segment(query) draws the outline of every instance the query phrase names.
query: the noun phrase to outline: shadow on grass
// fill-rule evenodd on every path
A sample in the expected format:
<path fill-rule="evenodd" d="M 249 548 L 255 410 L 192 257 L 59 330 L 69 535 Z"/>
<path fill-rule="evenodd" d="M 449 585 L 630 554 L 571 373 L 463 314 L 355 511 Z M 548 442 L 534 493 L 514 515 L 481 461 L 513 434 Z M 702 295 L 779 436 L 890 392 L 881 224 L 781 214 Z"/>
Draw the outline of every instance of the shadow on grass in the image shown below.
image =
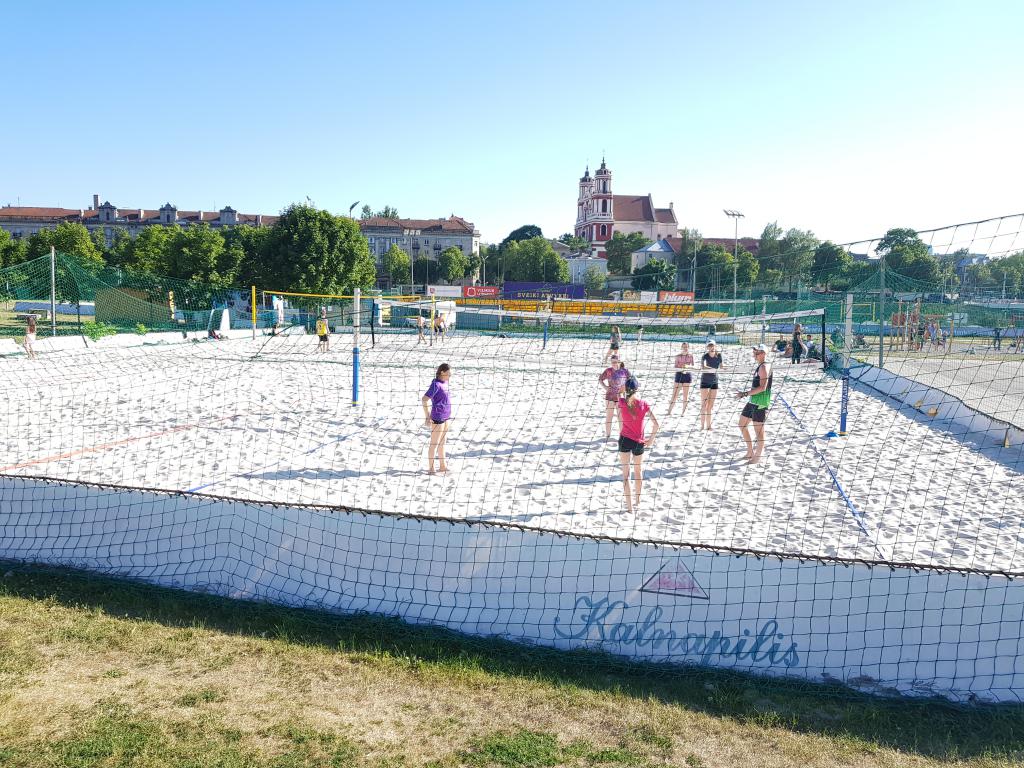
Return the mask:
<path fill-rule="evenodd" d="M 593 651 L 568 652 L 464 635 L 440 628 L 412 625 L 397 619 L 363 614 L 336 615 L 185 592 L 71 570 L 24 566 L 0 562 L 0 596 L 37 600 L 51 599 L 69 608 L 98 609 L 114 617 L 151 621 L 170 627 L 200 627 L 234 635 L 276 639 L 295 645 L 371 655 L 405 664 L 434 665 L 438 670 L 475 671 L 501 678 L 526 678 L 539 683 L 648 699 L 744 723 L 839 738 L 942 760 L 977 758 L 1024 760 L 1024 705 L 957 706 L 938 699 L 888 699 L 861 694 L 844 687 L 782 680 L 712 669 L 630 662 Z"/>

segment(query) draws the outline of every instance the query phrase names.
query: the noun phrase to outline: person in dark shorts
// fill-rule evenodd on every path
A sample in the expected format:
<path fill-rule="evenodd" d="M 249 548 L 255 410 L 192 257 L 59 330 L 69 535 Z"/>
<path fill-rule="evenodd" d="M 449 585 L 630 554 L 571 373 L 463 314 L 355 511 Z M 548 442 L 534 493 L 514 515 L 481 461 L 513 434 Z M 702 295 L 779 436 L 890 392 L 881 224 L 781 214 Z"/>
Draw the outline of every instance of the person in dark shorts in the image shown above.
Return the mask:
<path fill-rule="evenodd" d="M 800 364 L 803 352 L 803 344 L 802 337 L 803 333 L 801 323 L 796 323 L 793 331 L 791 343 L 792 343 L 792 351 L 791 364 Z"/>
<path fill-rule="evenodd" d="M 616 355 L 612 355 L 611 366 L 605 369 L 599 377 L 599 383 L 604 389 L 606 407 L 605 434 L 605 439 L 611 439 L 611 428 L 613 419 L 617 414 L 617 405 L 626 381 L 631 375 L 624 362 Z"/>
<path fill-rule="evenodd" d="M 701 398 L 700 429 L 712 430 L 712 412 L 719 385 L 717 370 L 724 368 L 722 357 L 714 340 L 708 340 L 706 347 L 706 351 L 701 360 L 701 369 L 700 392 Z"/>
<path fill-rule="evenodd" d="M 320 316 L 316 322 L 316 326 L 315 330 L 319 340 L 317 348 L 318 352 L 329 352 L 329 329 L 327 317 L 327 312 L 326 308 L 321 308 L 320 312 Z"/>
<path fill-rule="evenodd" d="M 673 392 L 668 410 L 670 416 L 681 390 L 683 394 L 682 416 L 685 412 L 688 402 L 689 392 L 692 381 L 692 376 L 688 368 L 694 364 L 693 356 L 690 352 L 688 343 L 682 342 L 681 352 L 674 357 L 675 376 Z"/>
<path fill-rule="evenodd" d="M 738 398 L 750 397 L 745 405 L 738 423 L 746 448 L 745 458 L 751 465 L 759 462 L 763 451 L 764 443 L 764 428 L 767 411 L 770 405 L 773 376 L 770 365 L 766 362 L 767 346 L 758 343 L 752 350 L 756 365 L 751 386 L 748 390 L 736 393 Z M 747 429 L 752 423 L 754 431 L 753 442 Z"/>
<path fill-rule="evenodd" d="M 604 357 L 603 362 L 607 362 L 609 358 L 617 355 L 622 343 L 622 337 L 620 329 L 618 326 L 613 326 L 610 335 L 609 348 Z"/>
<path fill-rule="evenodd" d="M 625 396 L 619 399 L 618 404 L 620 415 L 620 435 L 618 443 L 618 449 L 623 478 L 624 493 L 627 512 L 632 513 L 635 507 L 639 505 L 643 481 L 642 462 L 645 449 L 653 444 L 659 428 L 659 424 L 649 404 L 637 397 L 639 382 L 631 376 L 626 380 L 624 390 Z M 644 422 L 649 417 L 653 425 L 653 431 L 649 437 L 645 439 Z M 630 482 L 630 462 L 632 458 L 633 484 L 632 489 Z"/>
<path fill-rule="evenodd" d="M 451 373 L 450 364 L 444 363 L 437 368 L 434 380 L 421 399 L 425 417 L 424 425 L 431 430 L 428 452 L 428 474 L 434 474 L 435 454 L 439 460 L 439 471 L 444 474 L 447 470 L 445 448 L 449 420 L 451 416 L 451 403 L 448 391 L 448 385 Z"/>

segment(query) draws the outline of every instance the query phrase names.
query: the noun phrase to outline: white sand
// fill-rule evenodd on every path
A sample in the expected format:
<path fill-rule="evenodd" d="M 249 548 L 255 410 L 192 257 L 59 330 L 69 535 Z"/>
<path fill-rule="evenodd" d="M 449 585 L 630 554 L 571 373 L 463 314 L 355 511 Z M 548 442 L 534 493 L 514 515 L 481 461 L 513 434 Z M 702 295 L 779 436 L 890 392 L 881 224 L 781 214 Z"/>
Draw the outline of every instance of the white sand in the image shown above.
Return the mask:
<path fill-rule="evenodd" d="M 665 416 L 672 385 L 671 359 L 677 344 L 645 340 L 640 349 L 628 341 L 623 351 L 664 429 L 645 459 L 645 492 L 637 514 L 625 513 L 615 444 L 604 441 L 604 403 L 597 381 L 606 344 L 602 340 L 556 339 L 542 352 L 540 338 L 506 339 L 457 333 L 441 347 L 418 346 L 414 335 L 388 335 L 363 352 L 363 406 L 351 407 L 351 337 L 333 336 L 331 353 L 317 356 L 315 336 L 53 352 L 35 360 L 0 358 L 0 372 L 8 385 L 0 395 L 0 472 L 208 493 L 278 503 L 344 505 L 371 510 L 506 522 L 579 533 L 800 553 L 1023 571 L 1024 450 L 971 446 L 911 412 L 899 413 L 879 397 L 853 392 L 850 437 L 828 440 L 821 436 L 838 425 L 840 387 L 813 364 L 795 367 L 778 360 L 764 462 L 747 466 L 736 423 L 742 404 L 731 392 L 748 386 L 754 364 L 747 349 L 727 348 L 726 362 L 736 373 L 723 375 L 712 433 L 698 432 L 699 393 L 694 386 L 685 415 Z M 448 444 L 450 474 L 432 477 L 425 474 L 427 436 L 419 401 L 439 362 L 451 363 L 454 413 Z M 861 521 L 838 491 L 821 455 L 826 457 Z M 802 426 L 777 398 L 790 403 Z"/>

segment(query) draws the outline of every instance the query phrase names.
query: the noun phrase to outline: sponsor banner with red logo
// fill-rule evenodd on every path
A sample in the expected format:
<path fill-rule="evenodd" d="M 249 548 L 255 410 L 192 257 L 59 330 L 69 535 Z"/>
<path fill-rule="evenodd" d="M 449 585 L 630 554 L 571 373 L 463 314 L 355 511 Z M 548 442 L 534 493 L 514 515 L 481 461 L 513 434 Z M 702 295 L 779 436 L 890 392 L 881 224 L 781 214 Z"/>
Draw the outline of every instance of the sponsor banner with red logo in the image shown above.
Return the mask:
<path fill-rule="evenodd" d="M 498 286 L 464 286 L 462 290 L 462 298 L 498 298 L 500 291 Z"/>
<path fill-rule="evenodd" d="M 694 293 L 686 291 L 660 291 L 658 300 L 662 302 L 679 303 L 684 303 L 689 304 L 694 302 Z"/>

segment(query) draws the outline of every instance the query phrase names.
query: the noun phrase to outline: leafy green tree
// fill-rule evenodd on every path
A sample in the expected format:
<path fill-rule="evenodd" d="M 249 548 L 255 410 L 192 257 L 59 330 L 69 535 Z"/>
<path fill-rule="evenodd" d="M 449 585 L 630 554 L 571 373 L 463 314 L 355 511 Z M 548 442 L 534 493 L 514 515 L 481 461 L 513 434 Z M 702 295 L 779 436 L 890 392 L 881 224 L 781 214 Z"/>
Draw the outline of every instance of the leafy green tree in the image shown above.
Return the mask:
<path fill-rule="evenodd" d="M 569 233 L 565 233 L 558 238 L 559 242 L 564 244 L 574 252 L 589 252 L 591 248 L 589 241 L 584 238 L 577 237 Z"/>
<path fill-rule="evenodd" d="M 242 225 L 223 229 L 222 234 L 224 239 L 228 262 L 235 264 L 235 283 L 242 286 L 268 284 L 265 274 L 265 265 L 267 258 L 267 243 L 272 229 L 265 227 L 256 227 L 248 225 Z"/>
<path fill-rule="evenodd" d="M 698 294 L 707 295 L 715 288 L 716 284 L 720 285 L 724 275 L 728 275 L 728 282 L 731 288 L 732 265 L 734 260 L 732 252 L 717 244 L 704 243 L 697 252 L 696 290 Z"/>
<path fill-rule="evenodd" d="M 382 264 L 385 273 L 389 275 L 393 284 L 407 284 L 411 283 L 411 260 L 409 254 L 393 243 L 388 251 L 383 255 Z"/>
<path fill-rule="evenodd" d="M 937 283 L 941 278 L 941 270 L 938 260 L 928 252 L 928 247 L 917 235 L 915 230 L 907 228 L 895 228 L 889 230 L 876 247 L 876 252 L 885 259 L 886 267 L 904 276 L 925 282 Z"/>
<path fill-rule="evenodd" d="M 607 285 L 607 277 L 606 272 L 595 265 L 591 265 L 584 273 L 584 284 L 586 292 L 588 296 L 596 297 L 601 296 L 605 293 Z"/>
<path fill-rule="evenodd" d="M 376 276 L 376 268 L 366 240 L 361 234 L 358 222 L 346 217 L 339 217 L 309 205 L 293 205 L 284 211 L 267 236 L 265 284 L 281 290 L 331 294 L 350 293 L 355 287 L 368 288 L 373 286 Z"/>
<path fill-rule="evenodd" d="M 438 262 L 441 278 L 449 283 L 453 283 L 462 279 L 465 275 L 468 265 L 468 260 L 460 248 L 453 246 L 443 250 L 439 255 Z"/>
<path fill-rule="evenodd" d="M 466 256 L 467 261 L 467 265 L 464 276 L 469 279 L 476 279 L 479 277 L 482 264 L 482 259 L 480 255 L 472 253 Z"/>
<path fill-rule="evenodd" d="M 779 252 L 774 258 L 787 280 L 787 291 L 792 292 L 795 281 L 808 279 L 814 256 L 814 252 L 820 241 L 809 231 L 802 231 L 795 228 L 790 228 L 779 242 Z"/>
<path fill-rule="evenodd" d="M 630 274 L 632 268 L 631 263 L 631 253 L 649 245 L 653 242 L 644 237 L 642 233 L 632 233 L 624 236 L 621 232 L 614 232 L 612 237 L 605 244 L 609 272 L 615 274 Z"/>
<path fill-rule="evenodd" d="M 169 244 L 180 230 L 179 225 L 165 226 L 156 225 L 146 227 L 133 239 L 129 238 L 128 242 L 122 241 L 117 252 L 117 258 L 122 261 L 118 266 L 149 272 L 157 272 L 167 264 Z"/>
<path fill-rule="evenodd" d="M 27 256 L 27 246 L 24 240 L 15 239 L 5 230 L 0 230 L 0 268 L 12 266 L 23 262 Z"/>
<path fill-rule="evenodd" d="M 760 284 L 764 287 L 770 290 L 776 290 L 782 285 L 784 274 L 778 269 L 768 268 L 760 270 Z"/>
<path fill-rule="evenodd" d="M 481 266 L 482 272 L 481 277 L 489 284 L 500 284 L 503 279 L 501 272 L 501 254 L 498 246 L 486 244 L 481 244 L 480 249 Z"/>
<path fill-rule="evenodd" d="M 220 287 L 230 285 L 234 275 L 225 275 L 220 272 L 223 262 L 224 240 L 220 233 L 204 223 L 184 228 L 178 227 L 166 244 L 163 263 L 158 265 L 157 272 L 182 279 L 192 280 Z"/>
<path fill-rule="evenodd" d="M 669 290 L 674 286 L 675 278 L 675 272 L 673 266 L 667 261 L 651 257 L 643 267 L 634 270 L 631 285 L 638 290 Z"/>
<path fill-rule="evenodd" d="M 61 222 L 55 230 L 45 229 L 31 235 L 28 240 L 27 255 L 29 260 L 50 254 L 51 245 L 59 252 L 74 257 L 80 267 L 93 274 L 97 274 L 105 265 L 101 253 L 95 246 L 86 227 L 78 222 Z"/>
<path fill-rule="evenodd" d="M 778 262 L 777 258 L 781 250 L 781 240 L 783 236 L 783 231 L 777 222 L 771 222 L 765 226 L 759 240 L 759 249 L 758 251 L 762 264 L 769 268 L 775 269 L 781 271 L 781 267 Z"/>
<path fill-rule="evenodd" d="M 834 244 L 830 241 L 825 241 L 817 246 L 814 252 L 812 267 L 812 276 L 815 281 L 823 285 L 825 289 L 829 290 L 832 284 L 846 277 L 852 263 L 852 258 L 846 249 Z"/>
<path fill-rule="evenodd" d="M 741 250 L 738 254 L 737 271 L 737 286 L 742 289 L 752 288 L 756 283 L 760 272 L 760 264 L 756 258 L 749 252 L 745 250 Z"/>
<path fill-rule="evenodd" d="M 524 225 L 514 230 L 503 240 L 499 246 L 499 250 L 504 252 L 510 243 L 528 240 L 538 237 L 543 237 L 541 229 L 535 225 Z"/>
<path fill-rule="evenodd" d="M 432 284 L 438 282 L 440 271 L 437 261 L 424 256 L 421 256 L 414 261 L 413 266 L 412 283 Z"/>
<path fill-rule="evenodd" d="M 507 279 L 515 281 L 565 283 L 569 280 L 569 270 L 567 262 L 557 255 L 548 240 L 541 236 L 522 241 L 513 241 L 508 244 L 503 255 L 505 274 Z"/>
<path fill-rule="evenodd" d="M 371 207 L 367 204 L 364 204 L 361 209 L 360 216 L 361 219 L 366 219 L 372 217 L 374 214 Z"/>
<path fill-rule="evenodd" d="M 397 219 L 398 217 L 398 212 L 396 208 L 389 205 L 385 205 L 385 207 L 374 214 L 375 216 L 379 217 Z"/>

